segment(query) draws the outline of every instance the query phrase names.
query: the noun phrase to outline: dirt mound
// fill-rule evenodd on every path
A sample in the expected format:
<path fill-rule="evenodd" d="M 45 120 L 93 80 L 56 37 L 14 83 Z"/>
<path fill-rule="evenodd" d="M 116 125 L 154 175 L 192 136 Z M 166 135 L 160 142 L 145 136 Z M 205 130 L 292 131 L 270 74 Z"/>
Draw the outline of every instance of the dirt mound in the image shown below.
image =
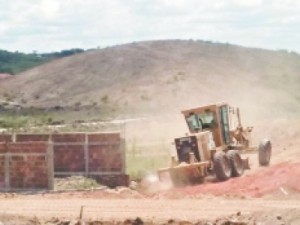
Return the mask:
<path fill-rule="evenodd" d="M 176 194 L 181 194 L 187 196 L 200 196 L 209 194 L 219 196 L 225 196 L 223 195 L 231 196 L 254 197 L 261 197 L 267 195 L 281 193 L 281 195 L 289 196 L 289 194 L 300 193 L 300 162 L 291 163 L 287 162 L 284 162 L 279 164 L 266 168 L 259 170 L 253 174 L 242 176 L 244 177 L 233 178 L 225 182 L 207 183 L 195 186 L 178 189 L 174 190 Z"/>

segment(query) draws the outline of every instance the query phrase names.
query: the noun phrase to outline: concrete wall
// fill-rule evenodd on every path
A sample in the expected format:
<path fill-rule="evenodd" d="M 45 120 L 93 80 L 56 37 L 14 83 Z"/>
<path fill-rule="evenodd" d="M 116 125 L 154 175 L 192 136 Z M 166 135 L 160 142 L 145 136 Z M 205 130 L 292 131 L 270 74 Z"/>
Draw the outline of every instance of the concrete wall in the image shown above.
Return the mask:
<path fill-rule="evenodd" d="M 4 135 L 0 135 L 0 140 L 5 140 L 9 143 L 22 143 L 23 147 L 30 143 L 32 146 L 32 143 L 43 142 L 47 144 L 49 151 L 49 157 L 53 157 L 53 168 L 55 177 L 60 177 L 76 175 L 81 175 L 91 177 L 108 186 L 112 186 L 128 185 L 129 179 L 125 172 L 125 144 L 124 140 L 119 133 L 61 133 L 59 134 L 24 134 Z M 1 174 L 1 165 L 2 160 L 0 155 L 0 176 Z M 26 150 L 29 151 L 30 147 Z"/>

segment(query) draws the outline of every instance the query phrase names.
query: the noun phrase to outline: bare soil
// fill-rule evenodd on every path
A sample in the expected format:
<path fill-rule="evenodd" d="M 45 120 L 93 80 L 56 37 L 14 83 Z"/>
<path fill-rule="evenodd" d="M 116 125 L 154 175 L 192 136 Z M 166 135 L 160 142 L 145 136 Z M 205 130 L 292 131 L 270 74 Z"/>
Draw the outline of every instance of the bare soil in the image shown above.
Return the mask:
<path fill-rule="evenodd" d="M 2 214 L 0 221 L 4 221 L 4 224 L 15 224 L 10 222 L 20 218 L 21 221 L 30 221 L 39 224 L 61 224 L 61 222 L 71 222 L 79 219 L 82 206 L 83 208 L 82 219 L 91 224 L 96 221 L 108 222 L 117 221 L 121 224 L 136 224 L 136 217 L 141 218 L 142 222 L 153 224 L 173 223 L 178 224 L 189 224 L 210 221 L 214 224 L 273 224 L 300 224 L 300 184 L 299 180 L 300 162 L 284 162 L 276 165 L 258 170 L 254 173 L 220 183 L 207 183 L 194 186 L 163 191 L 152 195 L 143 195 L 126 187 L 115 189 L 94 189 L 83 191 L 71 191 L 47 193 L 13 194 L 7 193 L 0 195 L 0 210 Z"/>
<path fill-rule="evenodd" d="M 83 218 L 86 220 L 117 221 L 123 221 L 127 219 L 132 219 L 139 217 L 145 220 L 160 223 L 171 219 L 176 220 L 184 220 L 194 222 L 202 220 L 213 220 L 231 215 L 240 214 L 249 216 L 259 212 L 263 214 L 271 216 L 275 221 L 277 216 L 283 217 L 287 211 L 291 212 L 294 211 L 295 215 L 299 215 L 300 209 L 300 204 L 299 200 L 281 200 L 259 199 L 234 199 L 215 197 L 207 197 L 200 199 L 175 199 L 177 200 L 165 199 L 156 200 L 152 199 L 106 199 L 68 198 L 59 198 L 28 197 L 24 198 L 2 199 L 0 209 L 3 215 L 21 215 L 27 217 L 35 217 L 45 220 L 49 220 L 53 217 L 70 220 L 79 218 L 81 206 L 83 206 Z"/>

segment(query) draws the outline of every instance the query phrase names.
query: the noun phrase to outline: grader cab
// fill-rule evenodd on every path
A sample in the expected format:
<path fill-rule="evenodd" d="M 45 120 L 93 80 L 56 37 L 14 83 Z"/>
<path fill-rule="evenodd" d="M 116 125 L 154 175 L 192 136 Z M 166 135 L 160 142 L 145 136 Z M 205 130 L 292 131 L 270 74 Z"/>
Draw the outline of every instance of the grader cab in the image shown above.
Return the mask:
<path fill-rule="evenodd" d="M 190 133 L 183 137 L 176 138 L 174 142 L 178 158 L 172 157 L 171 162 L 171 166 L 167 168 L 162 168 L 158 170 L 159 179 L 164 180 L 167 176 L 177 186 L 196 183 L 202 181 L 204 177 L 211 174 L 215 174 L 216 178 L 221 181 L 225 181 L 231 177 L 241 176 L 245 169 L 250 169 L 248 159 L 240 156 L 245 153 L 253 153 L 258 152 L 259 165 L 264 166 L 269 165 L 271 154 L 271 142 L 265 139 L 261 142 L 256 152 L 256 147 L 251 147 L 251 134 L 253 127 L 248 127 L 244 128 L 241 123 L 239 109 L 232 107 L 225 103 L 221 103 L 199 107 L 182 111 L 186 121 Z"/>

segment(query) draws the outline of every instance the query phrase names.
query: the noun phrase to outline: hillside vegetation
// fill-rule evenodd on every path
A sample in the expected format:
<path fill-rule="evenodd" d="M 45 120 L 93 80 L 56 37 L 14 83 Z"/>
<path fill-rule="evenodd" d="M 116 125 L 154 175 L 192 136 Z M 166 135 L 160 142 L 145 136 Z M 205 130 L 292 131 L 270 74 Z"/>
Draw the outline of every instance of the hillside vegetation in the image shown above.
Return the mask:
<path fill-rule="evenodd" d="M 248 48 L 226 44 L 197 41 L 165 40 L 167 41 L 156 41 L 142 42 L 116 46 L 87 52 L 53 61 L 26 71 L 18 76 L 1 83 L 1 92 L 3 96 L 10 96 L 13 100 L 21 103 L 25 106 L 52 107 L 68 107 L 79 110 L 89 107 L 94 107 L 100 110 L 109 108 L 114 115 L 153 114 L 178 112 L 182 109 L 212 102 L 225 101 L 242 107 L 243 116 L 249 119 L 266 118 L 273 118 L 297 116 L 300 110 L 300 56 L 295 53 Z"/>
<path fill-rule="evenodd" d="M 46 53 L 38 54 L 37 53 L 27 54 L 16 52 L 11 52 L 3 50 L 0 50 L 0 73 L 6 73 L 14 75 L 29 69 L 40 65 L 51 60 L 68 56 L 83 52 L 83 50 L 81 49 L 71 49 L 69 50 L 63 50 L 59 52 Z"/>

